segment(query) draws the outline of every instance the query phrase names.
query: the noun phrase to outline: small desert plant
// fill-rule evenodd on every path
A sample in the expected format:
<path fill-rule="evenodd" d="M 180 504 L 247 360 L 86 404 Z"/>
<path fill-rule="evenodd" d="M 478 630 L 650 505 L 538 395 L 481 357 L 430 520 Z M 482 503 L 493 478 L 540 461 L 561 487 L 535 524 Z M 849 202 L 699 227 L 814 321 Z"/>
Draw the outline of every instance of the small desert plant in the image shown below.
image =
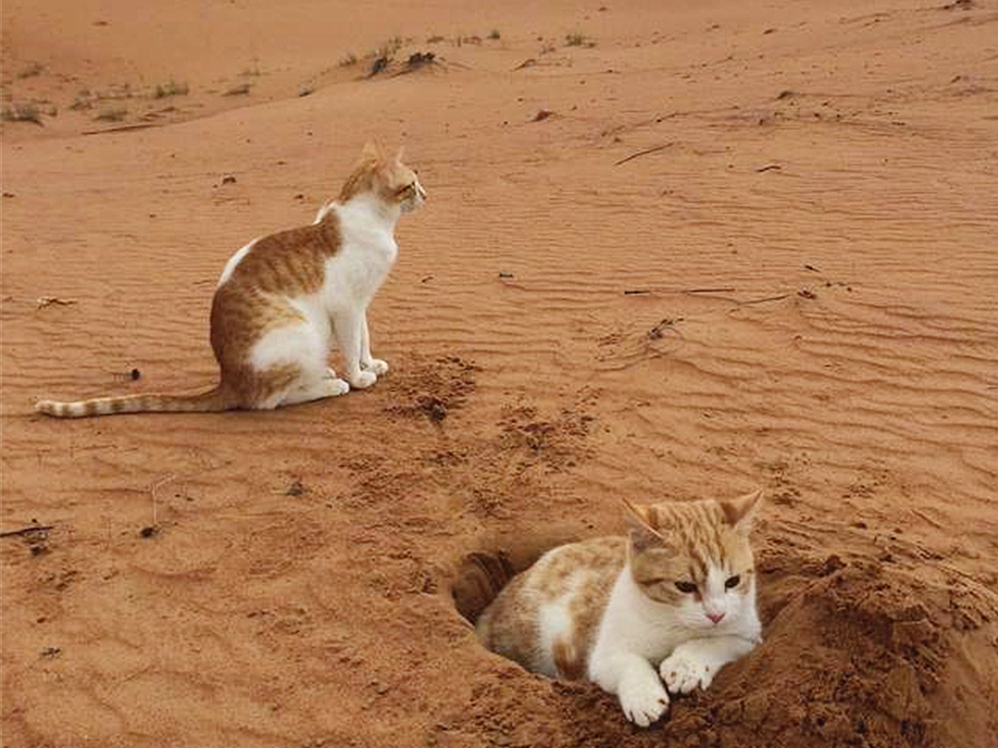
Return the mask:
<path fill-rule="evenodd" d="M 94 97 L 101 100 L 108 99 L 126 99 L 131 98 L 135 95 L 129 83 L 113 85 L 108 90 L 101 92 L 95 92 Z"/>
<path fill-rule="evenodd" d="M 123 107 L 108 107 L 101 110 L 95 118 L 95 119 L 100 121 L 119 122 L 125 119 L 128 110 Z"/>
<path fill-rule="evenodd" d="M 252 87 L 250 83 L 241 83 L 231 87 L 223 93 L 223 96 L 229 96 L 248 95 Z"/>
<path fill-rule="evenodd" d="M 69 105 L 69 109 L 76 111 L 88 109 L 92 108 L 94 101 L 96 97 L 91 93 L 89 89 L 81 89 L 74 99 L 73 103 Z"/>
<path fill-rule="evenodd" d="M 303 83 L 299 85 L 299 89 L 298 93 L 299 97 L 303 97 L 311 95 L 316 90 L 315 86 L 311 83 Z"/>
<path fill-rule="evenodd" d="M 403 45 L 403 40 L 397 36 L 388 40 L 376 49 L 371 55 L 378 59 L 391 60 Z"/>
<path fill-rule="evenodd" d="M 0 116 L 4 121 L 21 122 L 31 122 L 41 125 L 42 123 L 41 119 L 42 113 L 39 107 L 33 102 L 23 102 L 19 103 L 14 103 L 9 106 L 4 107 Z"/>
<path fill-rule="evenodd" d="M 352 52 L 350 52 L 339 61 L 339 67 L 350 67 L 354 65 L 358 62 L 357 56 Z"/>
<path fill-rule="evenodd" d="M 406 63 L 406 70 L 413 71 L 425 66 L 434 64 L 436 54 L 433 52 L 416 52 L 410 55 Z"/>
<path fill-rule="evenodd" d="M 566 35 L 565 40 L 566 46 L 582 46 L 591 47 L 595 46 L 595 43 L 580 32 L 573 32 Z"/>
<path fill-rule="evenodd" d="M 185 83 L 179 83 L 172 79 L 167 83 L 157 85 L 153 93 L 153 97 L 157 99 L 188 94 L 189 90 L 189 86 Z"/>
<path fill-rule="evenodd" d="M 403 45 L 403 40 L 397 36 L 382 44 L 379 48 L 371 52 L 368 56 L 373 60 L 368 76 L 373 77 L 386 69 L 393 60 L 396 54 Z"/>
<path fill-rule="evenodd" d="M 446 38 L 441 35 L 435 35 L 437 34 L 431 36 L 426 39 L 426 43 L 430 44 L 441 43 Z"/>
<path fill-rule="evenodd" d="M 43 72 L 45 68 L 41 63 L 36 62 L 32 62 L 23 70 L 17 75 L 21 79 L 38 76 Z"/>
<path fill-rule="evenodd" d="M 500 31 L 498 29 L 494 29 L 488 34 L 488 38 L 492 40 L 499 40 L 501 37 Z"/>
<path fill-rule="evenodd" d="M 262 75 L 262 72 L 259 67 L 259 61 L 254 58 L 252 67 L 244 69 L 240 74 L 241 76 L 246 77 L 258 77 Z"/>

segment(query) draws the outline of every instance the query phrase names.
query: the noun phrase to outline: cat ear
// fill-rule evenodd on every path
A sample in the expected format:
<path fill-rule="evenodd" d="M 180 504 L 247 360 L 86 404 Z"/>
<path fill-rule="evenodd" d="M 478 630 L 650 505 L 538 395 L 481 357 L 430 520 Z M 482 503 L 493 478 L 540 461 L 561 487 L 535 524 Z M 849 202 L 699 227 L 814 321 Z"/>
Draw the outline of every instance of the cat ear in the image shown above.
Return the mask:
<path fill-rule="evenodd" d="M 648 509 L 647 507 L 636 505 L 626 499 L 622 499 L 625 509 L 625 518 L 633 549 L 639 552 L 655 546 L 662 546 L 663 538 L 650 523 Z"/>
<path fill-rule="evenodd" d="M 726 522 L 738 531 L 747 533 L 751 528 L 752 522 L 758 506 L 762 500 L 763 491 L 760 489 L 733 500 L 723 500 L 718 502 L 725 516 Z"/>
<path fill-rule="evenodd" d="M 373 141 L 367 141 L 362 149 L 361 158 L 362 162 L 376 164 L 382 160 L 382 153 L 380 147 Z"/>

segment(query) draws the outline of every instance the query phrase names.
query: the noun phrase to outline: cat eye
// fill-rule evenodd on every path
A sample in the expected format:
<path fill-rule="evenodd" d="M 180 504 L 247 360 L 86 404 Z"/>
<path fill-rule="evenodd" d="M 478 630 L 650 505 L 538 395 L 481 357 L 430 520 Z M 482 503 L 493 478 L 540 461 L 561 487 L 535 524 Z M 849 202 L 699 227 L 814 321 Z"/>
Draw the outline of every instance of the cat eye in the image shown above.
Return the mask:
<path fill-rule="evenodd" d="M 693 593 L 697 591 L 697 585 L 694 583 L 686 581 L 677 581 L 675 584 L 676 588 L 681 592 L 688 594 Z"/>
<path fill-rule="evenodd" d="M 401 194 L 415 190 L 415 186 L 414 182 L 404 186 L 398 189 L 396 193 Z"/>
<path fill-rule="evenodd" d="M 735 575 L 728 578 L 725 582 L 725 589 L 731 589 L 735 587 L 739 584 L 740 580 L 740 575 Z"/>

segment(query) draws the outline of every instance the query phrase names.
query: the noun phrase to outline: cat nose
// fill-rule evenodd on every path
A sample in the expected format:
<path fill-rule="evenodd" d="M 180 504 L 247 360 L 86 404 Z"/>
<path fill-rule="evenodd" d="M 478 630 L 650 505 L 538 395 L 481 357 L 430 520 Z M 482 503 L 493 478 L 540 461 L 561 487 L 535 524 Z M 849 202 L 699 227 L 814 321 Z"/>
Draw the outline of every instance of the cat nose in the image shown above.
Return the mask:
<path fill-rule="evenodd" d="M 725 612 L 721 612 L 715 613 L 709 612 L 705 614 L 714 624 L 718 624 L 725 616 Z"/>

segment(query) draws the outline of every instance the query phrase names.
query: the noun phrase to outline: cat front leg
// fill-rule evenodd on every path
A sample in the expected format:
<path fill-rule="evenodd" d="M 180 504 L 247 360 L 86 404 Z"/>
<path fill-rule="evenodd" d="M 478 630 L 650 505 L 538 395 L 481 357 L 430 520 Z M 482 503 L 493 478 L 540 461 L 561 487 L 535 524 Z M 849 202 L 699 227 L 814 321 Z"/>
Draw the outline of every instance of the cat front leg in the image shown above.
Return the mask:
<path fill-rule="evenodd" d="M 698 688 L 707 689 L 717 672 L 726 664 L 735 660 L 746 654 L 754 648 L 758 642 L 736 636 L 720 636 L 691 640 L 679 645 L 660 665 L 660 674 L 671 694 L 687 694 Z"/>
<path fill-rule="evenodd" d="M 639 655 L 627 652 L 620 652 L 613 655 L 600 656 L 596 652 L 590 665 L 590 677 L 606 692 L 616 694 L 624 713 L 628 720 L 641 727 L 646 727 L 659 719 L 667 710 L 669 703 L 669 697 L 658 675 L 648 661 Z"/>
<path fill-rule="evenodd" d="M 361 389 L 369 387 L 376 382 L 377 376 L 374 371 L 362 369 L 361 363 L 365 324 L 363 311 L 344 311 L 337 314 L 333 317 L 335 334 L 345 361 L 345 377 L 351 387 Z"/>
<path fill-rule="evenodd" d="M 360 363 L 362 368 L 366 370 L 373 371 L 376 375 L 380 376 L 388 372 L 389 367 L 387 362 L 372 357 L 370 346 L 370 333 L 365 309 L 363 316 L 361 355 Z"/>

